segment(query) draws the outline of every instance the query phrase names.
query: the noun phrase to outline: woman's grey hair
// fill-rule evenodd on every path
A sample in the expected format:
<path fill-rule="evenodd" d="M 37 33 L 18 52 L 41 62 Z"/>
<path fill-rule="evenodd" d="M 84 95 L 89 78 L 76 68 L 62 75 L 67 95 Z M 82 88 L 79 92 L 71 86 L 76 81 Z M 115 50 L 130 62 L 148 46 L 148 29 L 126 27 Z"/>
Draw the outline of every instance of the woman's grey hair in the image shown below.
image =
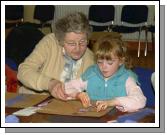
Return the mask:
<path fill-rule="evenodd" d="M 69 14 L 65 16 L 59 20 L 55 23 L 55 29 L 54 34 L 55 32 L 56 37 L 59 41 L 60 43 L 64 40 L 65 34 L 69 32 L 82 33 L 86 33 L 89 38 L 90 32 L 91 31 L 90 28 L 89 21 L 85 15 L 83 13 L 79 12 L 75 12 L 70 14 Z"/>

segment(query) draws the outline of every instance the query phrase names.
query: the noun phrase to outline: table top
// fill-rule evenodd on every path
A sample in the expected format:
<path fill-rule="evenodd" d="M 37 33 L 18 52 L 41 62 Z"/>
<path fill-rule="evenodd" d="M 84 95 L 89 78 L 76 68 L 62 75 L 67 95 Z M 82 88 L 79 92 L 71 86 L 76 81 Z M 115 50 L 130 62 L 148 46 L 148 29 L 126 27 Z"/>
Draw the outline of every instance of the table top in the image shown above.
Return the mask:
<path fill-rule="evenodd" d="M 55 99 L 51 98 L 52 102 L 43 107 L 47 109 L 59 109 L 59 113 L 49 113 L 49 110 L 44 113 L 43 113 L 39 111 L 29 116 L 18 116 L 19 119 L 21 123 L 105 123 L 110 121 L 121 120 L 123 120 L 119 118 L 128 119 L 135 118 L 136 122 L 147 123 L 154 123 L 155 121 L 155 117 L 154 108 L 149 108 L 147 107 L 136 112 L 129 113 L 125 112 L 121 112 L 115 108 L 113 108 L 108 111 L 102 115 L 101 115 L 97 117 L 92 117 L 92 115 L 76 115 L 78 114 L 65 115 L 68 113 L 62 113 L 64 112 L 60 110 L 69 111 L 69 113 L 72 106 L 73 110 L 78 105 L 78 101 L 72 101 L 68 102 L 58 101 Z M 36 98 L 34 98 L 34 95 L 25 95 L 6 93 L 6 100 L 5 115 L 11 115 L 12 113 L 17 111 L 23 108 L 34 105 L 38 105 L 39 103 L 43 103 L 47 101 L 47 100 L 50 101 L 50 97 L 42 95 L 35 95 Z M 60 105 L 57 103 L 61 103 Z M 56 106 L 52 106 L 55 105 L 56 103 Z M 51 108 L 50 107 L 51 104 Z"/>
<path fill-rule="evenodd" d="M 48 114 L 38 113 L 38 112 L 30 116 L 18 116 L 18 119 L 19 117 L 21 123 L 105 123 L 109 121 L 113 121 L 117 119 L 118 117 L 123 116 L 128 114 L 130 113 L 121 112 L 115 109 L 113 110 L 112 110 L 108 113 L 105 115 L 101 117 L 87 117 L 63 115 Z M 155 121 L 155 115 L 156 114 L 152 113 L 138 120 L 137 122 L 142 123 L 154 123 Z M 14 112 L 19 110 L 19 108 L 14 108 L 6 107 L 5 112 L 6 115 L 9 115 L 13 113 Z"/>

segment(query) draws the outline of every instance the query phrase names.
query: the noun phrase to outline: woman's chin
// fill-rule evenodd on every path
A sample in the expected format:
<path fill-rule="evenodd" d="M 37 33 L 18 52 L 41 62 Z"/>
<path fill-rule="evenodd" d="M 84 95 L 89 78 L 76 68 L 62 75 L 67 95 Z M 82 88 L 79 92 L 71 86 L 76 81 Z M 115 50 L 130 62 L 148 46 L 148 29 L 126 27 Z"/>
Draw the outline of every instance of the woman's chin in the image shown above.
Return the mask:
<path fill-rule="evenodd" d="M 81 58 L 80 54 L 79 56 L 73 56 L 72 58 L 75 60 L 79 60 Z"/>

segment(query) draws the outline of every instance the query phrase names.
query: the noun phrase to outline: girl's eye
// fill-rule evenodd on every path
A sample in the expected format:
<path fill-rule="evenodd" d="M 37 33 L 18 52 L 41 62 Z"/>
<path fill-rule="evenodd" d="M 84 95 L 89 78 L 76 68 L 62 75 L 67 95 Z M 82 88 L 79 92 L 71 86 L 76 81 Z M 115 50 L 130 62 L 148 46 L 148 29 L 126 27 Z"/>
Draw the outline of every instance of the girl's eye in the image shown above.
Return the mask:
<path fill-rule="evenodd" d="M 104 61 L 101 60 L 98 60 L 97 63 L 100 64 Z"/>
<path fill-rule="evenodd" d="M 108 64 L 111 65 L 115 62 L 113 61 L 107 61 Z"/>

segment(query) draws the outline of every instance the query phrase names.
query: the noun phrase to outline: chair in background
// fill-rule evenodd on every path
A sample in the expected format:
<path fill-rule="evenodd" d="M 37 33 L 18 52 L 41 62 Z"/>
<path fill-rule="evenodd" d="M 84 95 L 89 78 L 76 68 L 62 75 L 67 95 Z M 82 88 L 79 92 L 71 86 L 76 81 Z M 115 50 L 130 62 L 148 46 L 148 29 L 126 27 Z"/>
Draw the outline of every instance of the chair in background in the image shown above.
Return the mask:
<path fill-rule="evenodd" d="M 138 76 L 138 80 L 140 84 L 140 86 L 142 90 L 144 95 L 146 96 L 147 100 L 146 106 L 150 107 L 154 107 L 155 105 L 155 93 L 151 80 L 152 73 L 153 73 L 155 72 L 150 69 L 140 67 L 136 67 L 135 69 L 134 67 L 134 71 Z"/>
<path fill-rule="evenodd" d="M 30 23 L 26 23 L 19 25 L 13 28 L 8 35 L 5 41 L 5 57 L 6 65 L 7 63 L 10 67 L 14 67 L 11 65 L 14 65 L 15 69 L 17 69 L 20 63 L 23 62 L 26 57 L 31 53 L 35 46 L 39 41 L 39 40 L 43 38 L 44 34 Z M 12 60 L 12 64 L 11 62 Z"/>
<path fill-rule="evenodd" d="M 54 19 L 55 6 L 51 5 L 36 5 L 35 8 L 34 15 L 34 19 L 36 19 L 40 21 L 40 24 L 36 24 L 36 27 L 41 28 L 41 29 L 45 27 L 49 27 L 52 33 L 52 29 L 51 24 L 52 23 L 48 22 Z"/>
<path fill-rule="evenodd" d="M 151 36 L 152 40 L 151 38 L 152 42 L 152 46 L 154 49 L 155 45 L 154 39 L 155 37 L 155 25 L 151 25 L 148 27 L 148 31 L 151 32 Z"/>
<path fill-rule="evenodd" d="M 89 22 L 93 29 L 91 30 L 96 31 L 109 31 L 111 30 L 114 23 L 115 13 L 115 7 L 112 5 L 91 5 L 89 8 L 89 12 L 88 19 L 89 17 Z"/>
<path fill-rule="evenodd" d="M 140 38 L 141 32 L 146 25 L 147 25 L 148 11 L 148 7 L 145 5 L 126 5 L 124 6 L 123 6 L 121 14 L 121 23 L 123 24 L 114 27 L 113 30 L 114 32 L 125 33 L 130 33 L 139 32 L 138 43 L 139 41 L 138 48 L 138 58 L 140 55 Z M 146 34 L 145 40 L 148 40 L 147 39 L 147 35 Z M 147 46 L 147 41 L 146 42 L 146 46 L 145 49 Z"/>
<path fill-rule="evenodd" d="M 18 24 L 23 22 L 24 8 L 24 6 L 22 5 L 5 5 L 5 28 L 10 28 L 18 25 Z"/>

